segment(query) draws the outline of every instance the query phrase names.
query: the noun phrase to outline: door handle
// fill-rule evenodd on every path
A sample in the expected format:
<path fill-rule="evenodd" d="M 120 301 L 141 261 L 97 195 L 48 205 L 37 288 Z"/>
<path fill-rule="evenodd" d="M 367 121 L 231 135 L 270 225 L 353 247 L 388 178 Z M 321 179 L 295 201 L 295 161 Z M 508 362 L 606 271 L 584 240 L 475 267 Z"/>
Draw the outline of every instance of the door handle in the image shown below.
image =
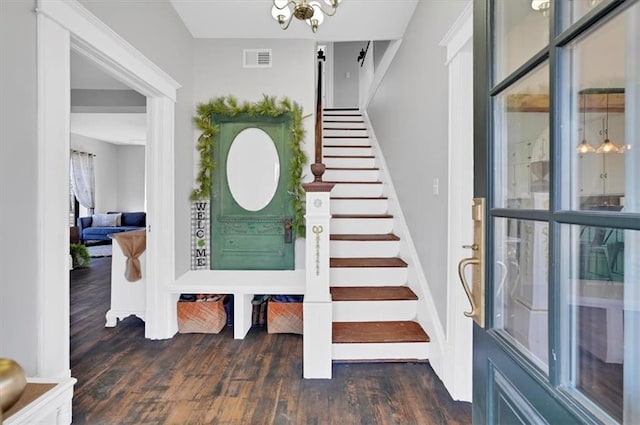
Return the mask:
<path fill-rule="evenodd" d="M 458 274 L 464 290 L 471 306 L 471 311 L 463 313 L 467 317 L 474 318 L 478 313 L 478 307 L 475 301 L 472 293 L 467 281 L 466 276 L 464 271 L 467 266 L 472 265 L 477 265 L 481 262 L 478 258 L 472 257 L 470 258 L 466 258 L 461 260 L 458 265 Z"/>
<path fill-rule="evenodd" d="M 292 226 L 292 221 L 290 218 L 286 218 L 284 222 L 284 242 L 288 244 L 293 242 L 292 241 L 292 235 L 293 231 Z"/>
<path fill-rule="evenodd" d="M 458 272 L 461 283 L 471 306 L 471 311 L 464 312 L 464 315 L 473 319 L 479 326 L 484 327 L 485 283 L 485 198 L 474 198 L 472 209 L 473 231 L 473 243 L 469 245 L 464 245 L 463 248 L 467 248 L 473 251 L 472 257 L 462 259 L 458 265 Z M 468 266 L 472 266 L 472 281 L 470 285 L 466 277 L 465 270 Z"/>

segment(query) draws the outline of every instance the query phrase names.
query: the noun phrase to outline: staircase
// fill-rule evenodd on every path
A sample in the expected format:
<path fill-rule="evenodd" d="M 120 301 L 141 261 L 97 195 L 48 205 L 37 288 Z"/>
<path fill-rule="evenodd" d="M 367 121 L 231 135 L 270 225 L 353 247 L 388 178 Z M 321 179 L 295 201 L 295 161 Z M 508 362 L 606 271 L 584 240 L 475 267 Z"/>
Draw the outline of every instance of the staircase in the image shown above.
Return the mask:
<path fill-rule="evenodd" d="M 422 360 L 427 358 L 429 337 L 416 321 L 418 296 L 407 285 L 407 263 L 399 257 L 400 238 L 393 233 L 394 219 L 388 212 L 388 202 L 375 157 L 362 116 L 357 109 L 325 109 L 323 116 L 323 160 L 327 169 L 322 180 L 336 184 L 331 193 L 330 281 L 333 304 L 333 333 L 332 352 L 334 361 Z"/>

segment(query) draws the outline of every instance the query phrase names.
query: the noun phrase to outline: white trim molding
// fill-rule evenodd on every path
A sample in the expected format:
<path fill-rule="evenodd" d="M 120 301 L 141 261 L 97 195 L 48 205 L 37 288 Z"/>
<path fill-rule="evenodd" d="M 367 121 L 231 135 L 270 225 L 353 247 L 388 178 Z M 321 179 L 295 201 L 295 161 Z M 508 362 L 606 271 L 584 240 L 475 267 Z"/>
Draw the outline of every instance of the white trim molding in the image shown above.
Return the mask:
<path fill-rule="evenodd" d="M 39 221 L 38 226 L 37 266 L 38 272 L 38 320 L 37 375 L 44 378 L 64 378 L 70 376 L 69 344 L 69 262 L 68 211 L 66 196 L 69 176 L 70 70 L 70 50 L 74 49 L 85 55 L 108 73 L 146 96 L 150 109 L 148 127 L 146 179 L 149 185 L 148 198 L 152 201 L 148 209 L 148 223 L 154 230 L 147 253 L 148 266 L 146 272 L 155 278 L 148 286 L 148 325 L 152 332 L 146 332 L 149 338 L 167 338 L 173 336 L 176 327 L 167 316 L 171 314 L 171 301 L 176 298 L 166 288 L 174 278 L 174 166 L 173 154 L 174 138 L 174 104 L 179 84 L 161 70 L 75 0 L 39 0 L 37 4 L 38 142 L 38 178 L 37 203 Z"/>
<path fill-rule="evenodd" d="M 440 44 L 446 47 L 449 77 L 448 162 L 448 179 L 449 183 L 448 204 L 449 217 L 448 232 L 447 287 L 447 319 L 445 355 L 447 362 L 443 364 L 439 375 L 452 396 L 456 400 L 472 401 L 472 358 L 473 348 L 472 321 L 462 313 L 470 309 L 468 301 L 459 279 L 457 265 L 462 258 L 469 256 L 470 252 L 463 250 L 462 245 L 471 243 L 473 237 L 471 211 L 473 192 L 473 100 L 472 7 L 470 2 L 443 39 Z"/>

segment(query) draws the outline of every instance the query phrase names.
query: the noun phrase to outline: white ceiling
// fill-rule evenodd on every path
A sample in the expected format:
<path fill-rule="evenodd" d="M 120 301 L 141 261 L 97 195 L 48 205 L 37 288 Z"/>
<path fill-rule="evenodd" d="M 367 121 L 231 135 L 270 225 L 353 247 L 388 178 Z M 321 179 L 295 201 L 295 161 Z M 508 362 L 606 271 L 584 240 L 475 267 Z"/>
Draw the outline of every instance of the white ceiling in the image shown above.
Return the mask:
<path fill-rule="evenodd" d="M 123 145 L 145 145 L 146 141 L 146 113 L 71 113 L 70 124 L 70 131 L 72 133 L 111 143 Z"/>
<path fill-rule="evenodd" d="M 196 38 L 213 38 L 312 39 L 327 41 L 389 40 L 402 38 L 419 0 L 342 0 L 335 16 L 326 18 L 319 28 L 317 34 L 313 34 L 309 26 L 301 21 L 294 20 L 286 31 L 281 29 L 271 15 L 273 0 L 169 0 L 191 33 Z M 329 7 L 321 0 L 322 5 Z"/>

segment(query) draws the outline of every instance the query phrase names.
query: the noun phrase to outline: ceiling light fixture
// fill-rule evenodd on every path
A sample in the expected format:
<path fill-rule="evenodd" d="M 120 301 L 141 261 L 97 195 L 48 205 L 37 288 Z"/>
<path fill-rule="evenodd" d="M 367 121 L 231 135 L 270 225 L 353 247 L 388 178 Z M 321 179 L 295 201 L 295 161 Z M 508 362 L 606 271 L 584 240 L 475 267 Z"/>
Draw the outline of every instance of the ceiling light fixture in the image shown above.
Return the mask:
<path fill-rule="evenodd" d="M 586 137 L 586 93 L 583 93 L 583 112 L 583 138 L 581 142 L 576 149 L 578 153 L 583 154 L 592 153 L 596 151 L 594 147 L 587 142 Z"/>
<path fill-rule="evenodd" d="M 545 17 L 550 7 L 550 0 L 532 0 L 531 3 L 531 8 L 534 10 L 542 12 Z"/>
<path fill-rule="evenodd" d="M 329 12 L 324 9 L 319 1 L 297 0 L 273 0 L 272 14 L 273 18 L 277 21 L 283 30 L 287 30 L 294 16 L 310 25 L 313 32 L 316 33 L 319 25 L 323 22 L 325 16 L 334 16 L 338 7 L 342 0 L 324 0 L 324 2 L 332 8 Z"/>
<path fill-rule="evenodd" d="M 608 134 L 609 114 L 609 93 L 606 93 L 606 127 L 605 124 L 605 120 L 603 120 L 603 127 L 602 134 L 604 139 L 601 145 L 596 149 L 596 153 L 618 153 L 620 149 L 617 145 L 610 141 Z"/>

